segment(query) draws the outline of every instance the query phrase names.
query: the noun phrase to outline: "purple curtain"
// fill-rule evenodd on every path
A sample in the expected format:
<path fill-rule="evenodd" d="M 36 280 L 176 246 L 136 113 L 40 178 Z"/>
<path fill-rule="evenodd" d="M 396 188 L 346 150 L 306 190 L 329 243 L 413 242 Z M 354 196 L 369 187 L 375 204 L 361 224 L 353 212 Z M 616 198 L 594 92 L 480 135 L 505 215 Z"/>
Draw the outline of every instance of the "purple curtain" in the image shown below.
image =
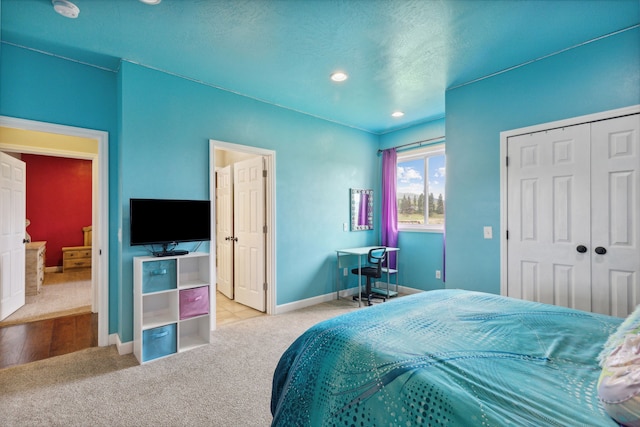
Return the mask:
<path fill-rule="evenodd" d="M 382 245 L 390 247 L 397 247 L 398 237 L 397 214 L 396 189 L 397 171 L 397 155 L 395 147 L 383 151 L 382 164 L 382 195 L 381 232 L 382 234 L 381 239 Z M 389 268 L 396 269 L 396 256 L 395 252 L 388 253 L 388 264 Z"/>

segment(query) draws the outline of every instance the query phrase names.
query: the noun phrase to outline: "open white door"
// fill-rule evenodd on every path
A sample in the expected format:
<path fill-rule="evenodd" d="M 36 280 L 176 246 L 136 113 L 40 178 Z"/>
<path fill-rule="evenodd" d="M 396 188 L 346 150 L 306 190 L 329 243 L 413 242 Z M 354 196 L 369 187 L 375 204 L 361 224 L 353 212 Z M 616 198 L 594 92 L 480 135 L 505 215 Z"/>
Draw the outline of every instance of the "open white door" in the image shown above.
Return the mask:
<path fill-rule="evenodd" d="M 25 241 L 26 191 L 26 164 L 19 160 L 4 153 L 0 152 L 0 322 L 25 304 Z"/>
<path fill-rule="evenodd" d="M 231 166 L 226 166 L 217 172 L 216 188 L 217 208 L 217 231 L 216 235 L 217 255 L 217 290 L 230 299 L 234 299 L 233 266 L 233 211 Z"/>
<path fill-rule="evenodd" d="M 265 311 L 265 268 L 266 264 L 265 255 L 265 193 L 264 160 L 262 156 L 235 163 L 233 168 L 234 220 L 234 269 L 235 301 L 260 311 Z"/>

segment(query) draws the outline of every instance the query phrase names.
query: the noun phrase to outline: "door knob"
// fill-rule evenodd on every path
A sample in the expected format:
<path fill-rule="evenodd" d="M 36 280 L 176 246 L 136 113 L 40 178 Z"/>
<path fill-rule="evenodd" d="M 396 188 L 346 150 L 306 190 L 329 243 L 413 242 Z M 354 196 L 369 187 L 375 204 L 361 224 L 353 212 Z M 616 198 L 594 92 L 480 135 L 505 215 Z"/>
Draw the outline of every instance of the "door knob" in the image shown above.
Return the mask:
<path fill-rule="evenodd" d="M 582 253 L 586 253 L 587 251 L 587 250 L 586 246 L 582 245 L 578 245 L 580 246 L 577 246 L 576 250 L 578 251 L 576 252 Z"/>
<path fill-rule="evenodd" d="M 230 239 L 234 241 L 237 242 L 238 240 L 238 238 L 236 237 L 234 238 Z"/>
<path fill-rule="evenodd" d="M 595 250 L 596 254 L 603 255 L 607 252 L 605 248 L 600 246 L 601 247 L 596 247 Z"/>

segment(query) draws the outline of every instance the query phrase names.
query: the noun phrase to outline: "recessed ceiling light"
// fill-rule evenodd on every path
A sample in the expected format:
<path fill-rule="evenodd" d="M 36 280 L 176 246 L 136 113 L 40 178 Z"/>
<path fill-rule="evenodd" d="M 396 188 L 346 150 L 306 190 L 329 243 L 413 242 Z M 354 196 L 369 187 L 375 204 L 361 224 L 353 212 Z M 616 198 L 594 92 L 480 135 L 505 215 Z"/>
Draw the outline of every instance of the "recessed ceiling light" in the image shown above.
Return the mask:
<path fill-rule="evenodd" d="M 71 2 L 66 0 L 51 0 L 55 11 L 61 15 L 68 18 L 77 18 L 80 12 L 79 8 Z"/>
<path fill-rule="evenodd" d="M 404 113 L 401 111 L 396 111 L 391 114 L 393 116 L 391 117 L 396 117 L 396 118 L 404 116 Z"/>
<path fill-rule="evenodd" d="M 337 71 L 339 72 L 336 72 L 332 73 L 330 77 L 332 81 L 337 82 L 341 82 L 347 80 L 348 76 L 345 72 Z"/>
<path fill-rule="evenodd" d="M 160 0 L 139 0 L 142 2 L 146 4 L 152 5 L 156 5 L 160 3 L 162 1 Z"/>

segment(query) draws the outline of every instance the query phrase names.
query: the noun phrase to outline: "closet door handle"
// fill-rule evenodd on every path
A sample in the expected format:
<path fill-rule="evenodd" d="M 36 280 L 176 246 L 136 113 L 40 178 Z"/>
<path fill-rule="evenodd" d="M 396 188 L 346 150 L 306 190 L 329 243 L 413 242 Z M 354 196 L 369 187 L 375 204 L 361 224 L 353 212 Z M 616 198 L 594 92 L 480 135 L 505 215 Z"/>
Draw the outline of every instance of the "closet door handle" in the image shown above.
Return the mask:
<path fill-rule="evenodd" d="M 578 245 L 580 246 L 577 246 L 576 250 L 578 251 L 576 252 L 582 253 L 586 253 L 587 251 L 587 250 L 586 246 L 582 245 Z"/>
<path fill-rule="evenodd" d="M 606 254 L 607 250 L 603 247 L 599 246 L 600 247 L 596 247 L 595 250 L 596 254 L 602 255 Z"/>

